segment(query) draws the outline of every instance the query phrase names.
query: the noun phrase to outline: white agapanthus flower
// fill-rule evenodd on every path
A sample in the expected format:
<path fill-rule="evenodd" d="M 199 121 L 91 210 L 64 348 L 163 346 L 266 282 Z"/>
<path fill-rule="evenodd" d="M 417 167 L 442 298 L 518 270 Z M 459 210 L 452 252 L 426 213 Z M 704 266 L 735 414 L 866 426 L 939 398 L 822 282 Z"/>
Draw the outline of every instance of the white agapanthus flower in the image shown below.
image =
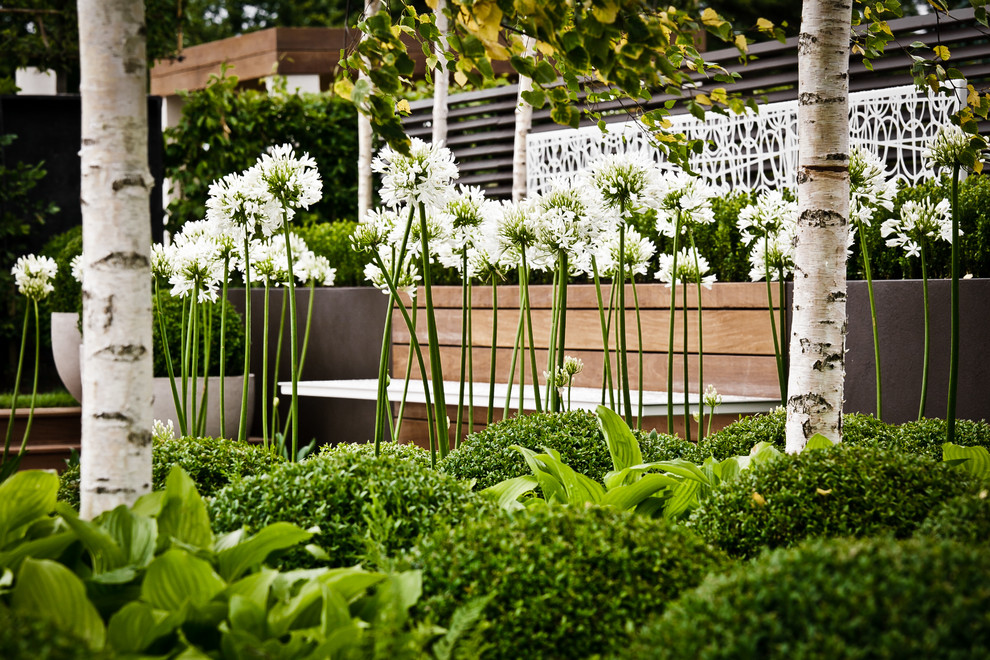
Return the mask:
<path fill-rule="evenodd" d="M 453 217 L 444 211 L 431 207 L 426 210 L 425 219 L 427 245 L 431 253 L 430 260 L 434 261 L 438 253 L 438 247 L 452 240 L 454 234 Z M 407 248 L 410 253 L 418 257 L 421 253 L 423 248 L 422 237 L 422 226 L 420 218 L 415 218 L 411 223 Z M 394 229 L 389 241 L 396 246 L 400 246 L 405 228 L 404 223 Z"/>
<path fill-rule="evenodd" d="M 319 286 L 328 287 L 334 285 L 336 269 L 331 267 L 328 259 L 307 249 L 294 263 L 294 268 L 297 279 L 302 283 L 307 285 L 312 283 Z"/>
<path fill-rule="evenodd" d="M 754 240 L 749 254 L 750 270 L 749 276 L 753 282 L 763 279 L 774 281 L 780 280 L 781 275 L 786 278 L 794 270 L 794 239 L 796 231 L 796 225 L 781 226 L 778 233 Z"/>
<path fill-rule="evenodd" d="M 889 211 L 893 209 L 896 190 L 895 180 L 889 176 L 884 163 L 875 153 L 863 147 L 854 147 L 850 153 L 849 169 L 850 179 L 850 220 L 869 226 L 875 213 L 880 207 Z M 850 222 L 850 230 L 854 230 L 854 224 Z"/>
<path fill-rule="evenodd" d="M 394 283 L 398 293 L 406 292 L 410 297 L 415 298 L 417 293 L 417 283 L 421 280 L 416 261 L 411 254 L 407 253 L 398 272 L 398 278 Z M 365 278 L 387 295 L 390 293 L 385 274 L 376 262 L 365 264 L 364 272 Z M 390 277 L 396 268 L 397 250 L 387 245 L 381 245 L 378 250 L 378 256 Z"/>
<path fill-rule="evenodd" d="M 659 259 L 659 265 L 655 278 L 665 283 L 668 288 L 673 284 L 687 284 L 699 282 L 709 289 L 716 280 L 715 274 L 708 274 L 710 267 L 708 261 L 698 253 L 697 248 L 686 248 L 678 251 L 677 258 L 676 273 L 673 272 L 674 258 L 673 254 L 660 254 Z"/>
<path fill-rule="evenodd" d="M 607 156 L 586 171 L 581 178 L 586 179 L 577 185 L 588 185 L 598 191 L 601 196 L 604 207 L 617 213 L 621 211 L 624 220 L 628 220 L 631 215 L 644 212 L 652 206 L 651 191 L 659 170 L 652 161 L 638 154 L 629 153 Z"/>
<path fill-rule="evenodd" d="M 792 235 L 797 224 L 798 212 L 797 202 L 786 199 L 783 191 L 775 190 L 769 190 L 758 195 L 754 203 L 747 205 L 740 211 L 737 222 L 737 226 L 744 242 L 749 245 L 755 240 L 765 237 L 772 237 L 783 231 L 787 232 Z"/>
<path fill-rule="evenodd" d="M 77 254 L 70 260 L 70 271 L 71 275 L 78 283 L 82 284 L 82 258 L 81 254 Z"/>
<path fill-rule="evenodd" d="M 243 173 L 233 173 L 213 182 L 210 187 L 206 207 L 207 220 L 213 223 L 216 233 L 230 233 L 242 241 L 245 234 L 250 238 L 259 235 L 267 237 L 278 231 L 282 222 L 282 216 L 279 204 L 270 194 L 260 178 L 260 170 L 253 168 Z"/>
<path fill-rule="evenodd" d="M 370 252 L 377 251 L 379 247 L 389 243 L 396 226 L 401 224 L 399 212 L 393 209 L 380 208 L 382 209 L 370 209 L 355 228 L 351 238 L 354 249 L 359 252 Z"/>
<path fill-rule="evenodd" d="M 902 247 L 909 257 L 920 255 L 922 241 L 940 239 L 952 243 L 951 210 L 949 200 L 943 198 L 937 204 L 926 198 L 919 201 L 908 200 L 902 205 L 899 217 L 886 220 L 881 227 L 881 237 L 887 237 L 886 245 L 890 247 Z"/>
<path fill-rule="evenodd" d="M 322 198 L 322 181 L 315 161 L 307 152 L 298 157 L 290 144 L 283 144 L 270 148 L 251 169 L 256 171 L 259 180 L 269 194 L 282 208 L 286 214 L 286 220 L 291 220 L 294 210 L 298 208 L 307 209 Z"/>
<path fill-rule="evenodd" d="M 409 156 L 403 155 L 386 146 L 371 163 L 372 171 L 382 175 L 381 198 L 386 205 L 394 207 L 404 204 L 417 205 L 421 203 L 428 207 L 442 207 L 451 193 L 453 182 L 459 175 L 451 151 L 439 144 L 428 143 L 415 137 L 411 141 Z"/>
<path fill-rule="evenodd" d="M 678 222 L 682 236 L 687 233 L 689 228 L 714 222 L 714 214 L 710 200 L 713 192 L 701 178 L 682 173 L 655 178 L 651 193 L 655 199 L 656 221 L 657 230 L 663 235 L 673 238 Z"/>
<path fill-rule="evenodd" d="M 627 277 L 631 274 L 646 275 L 649 264 L 656 252 L 654 243 L 631 228 L 627 228 L 625 233 L 624 248 L 625 257 L 624 262 L 624 271 Z M 616 228 L 609 232 L 600 236 L 597 243 L 591 252 L 594 256 L 599 274 L 605 277 L 617 277 L 619 253 L 619 233 Z M 580 262 L 583 272 L 590 272 L 590 264 Z"/>
<path fill-rule="evenodd" d="M 517 203 L 503 202 L 492 212 L 493 221 L 485 226 L 490 233 L 489 253 L 498 255 L 499 264 L 509 268 L 520 267 L 524 253 L 529 268 L 536 270 L 544 269 L 548 264 L 545 252 L 539 250 L 535 247 L 540 228 L 539 215 L 536 211 L 531 200 L 525 200 Z"/>
<path fill-rule="evenodd" d="M 172 287 L 171 294 L 176 297 L 185 297 L 197 291 L 197 302 L 216 301 L 218 297 L 218 289 L 223 276 L 223 263 L 218 257 L 216 242 L 211 234 L 197 231 L 194 226 L 189 233 L 183 232 L 175 236 L 170 255 L 172 270 L 168 280 Z"/>
<path fill-rule="evenodd" d="M 556 259 L 559 252 L 565 252 L 572 263 L 581 260 L 602 233 L 615 225 L 607 220 L 608 215 L 602 207 L 601 197 L 593 187 L 584 186 L 567 179 L 558 178 L 550 183 L 547 192 L 532 200 L 538 217 L 537 245 L 551 259 Z"/>
<path fill-rule="evenodd" d="M 952 124 L 946 124 L 941 127 L 935 136 L 928 144 L 923 156 L 930 166 L 951 168 L 957 163 L 961 163 L 961 154 L 968 148 L 973 137 L 962 130 L 959 126 Z"/>
<path fill-rule="evenodd" d="M 42 300 L 55 290 L 52 281 L 58 273 L 57 263 L 52 258 L 30 254 L 19 257 L 11 270 L 19 293 L 33 300 Z"/>

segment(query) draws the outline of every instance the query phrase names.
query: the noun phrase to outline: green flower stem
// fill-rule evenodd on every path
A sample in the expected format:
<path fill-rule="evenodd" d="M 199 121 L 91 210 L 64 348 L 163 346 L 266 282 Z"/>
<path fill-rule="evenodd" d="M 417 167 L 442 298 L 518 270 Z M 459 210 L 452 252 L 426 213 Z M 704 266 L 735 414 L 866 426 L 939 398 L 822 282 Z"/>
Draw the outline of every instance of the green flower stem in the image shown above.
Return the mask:
<path fill-rule="evenodd" d="M 309 295 L 307 305 L 307 314 L 298 368 L 301 375 L 304 366 L 308 349 L 314 306 L 316 279 L 311 279 L 309 283 Z M 283 427 L 283 437 L 288 434 L 289 425 L 296 423 L 290 412 Z"/>
<path fill-rule="evenodd" d="M 262 359 L 261 398 L 262 402 L 261 415 L 263 439 L 263 443 L 265 447 L 269 447 L 268 424 L 268 417 L 267 413 L 269 404 L 267 384 L 268 386 L 268 360 L 269 338 L 270 296 L 270 279 L 266 274 L 264 285 L 263 312 Z"/>
<path fill-rule="evenodd" d="M 880 348 L 876 307 L 870 259 L 863 223 L 857 222 L 863 265 L 867 283 L 871 317 L 874 349 L 876 392 L 876 418 L 882 420 L 882 398 L 881 375 Z"/>
<path fill-rule="evenodd" d="M 618 371 L 621 382 L 624 410 L 624 417 L 627 425 L 632 427 L 632 410 L 627 358 L 626 327 L 625 286 L 625 225 L 624 202 L 620 206 L 619 239 L 617 274 L 613 281 L 618 287 L 616 326 L 617 354 Z"/>
<path fill-rule="evenodd" d="M 919 407 L 918 419 L 921 420 L 924 416 L 927 398 L 927 388 L 929 367 L 930 351 L 930 325 L 929 294 L 926 261 L 923 241 L 919 241 L 923 287 L 924 313 L 924 338 L 922 382 L 921 395 Z"/>
<path fill-rule="evenodd" d="M 221 310 L 220 349 L 219 372 L 219 413 L 220 433 L 221 437 L 226 438 L 225 400 L 225 366 L 226 362 L 225 345 L 226 330 L 229 266 L 229 255 L 225 255 L 224 259 L 223 276 L 221 298 Z"/>
<path fill-rule="evenodd" d="M 247 414 L 249 399 L 249 388 L 252 326 L 251 317 L 250 258 L 245 257 L 244 262 L 245 297 L 245 312 L 244 317 L 245 327 L 243 382 L 241 407 L 239 416 L 238 439 L 242 442 L 247 440 L 248 423 Z M 245 229 L 244 252 L 245 256 L 249 254 L 249 235 Z"/>
<path fill-rule="evenodd" d="M 523 339 L 524 321 L 520 302 L 520 310 L 515 341 L 511 355 L 509 373 L 509 377 L 506 394 L 506 399 L 503 414 L 503 420 L 507 419 L 510 406 L 512 390 L 515 374 L 515 367 Z"/>
<path fill-rule="evenodd" d="M 468 369 L 468 396 L 469 400 L 468 407 L 468 434 L 473 433 L 474 405 L 473 407 L 474 394 L 473 344 L 473 285 L 469 278 L 468 285 L 468 303 L 467 313 L 469 332 Z M 460 445 L 461 439 L 458 435 L 456 447 Z"/>
<path fill-rule="evenodd" d="M 407 355 L 407 359 L 404 377 L 403 391 L 397 415 L 397 420 L 393 432 L 393 441 L 398 442 L 404 415 L 404 411 L 407 399 L 413 361 L 413 351 L 411 350 Z M 418 306 L 413 298 L 411 321 L 414 328 L 417 324 Z M 387 417 L 391 418 L 391 414 Z"/>
<path fill-rule="evenodd" d="M 526 261 L 525 248 L 522 249 L 522 269 L 520 274 L 524 277 L 525 284 L 522 287 L 524 299 L 525 314 L 528 337 L 528 341 L 531 369 L 532 373 L 535 405 L 536 412 L 542 412 L 542 409 L 539 390 L 538 375 L 535 352 L 536 350 L 533 328 L 531 308 L 529 292 L 529 270 Z M 524 391 L 524 387 L 520 388 L 520 404 L 519 415 L 523 412 L 522 404 Z"/>
<path fill-rule="evenodd" d="M 40 336 L 39 313 L 38 303 L 37 299 L 33 298 L 31 300 L 34 312 L 35 338 L 35 351 L 34 370 L 32 392 L 28 418 L 19 451 L 19 456 L 23 456 L 32 425 L 35 410 L 38 384 L 38 378 L 40 351 Z M 12 408 L 16 410 L 16 396 L 12 403 Z M 13 426 L 13 415 L 8 424 L 9 428 Z"/>
<path fill-rule="evenodd" d="M 497 280 L 493 273 L 492 278 L 492 337 L 490 353 L 489 398 L 486 420 L 486 425 L 491 425 L 494 420 L 494 406 L 496 375 L 497 343 L 498 315 L 498 295 Z M 511 386 L 511 374 L 510 376 L 510 388 Z"/>
<path fill-rule="evenodd" d="M 670 294 L 668 341 L 667 384 L 667 433 L 673 434 L 673 362 L 676 302 L 676 287 L 677 259 L 679 246 L 678 242 L 681 223 L 680 213 L 678 213 L 675 220 L 675 228 L 673 237 Z"/>
<path fill-rule="evenodd" d="M 782 341 L 778 339 L 778 331 L 773 304 L 772 285 L 772 279 L 770 276 L 770 268 L 767 243 L 768 243 L 768 238 L 765 234 L 764 239 L 765 245 L 764 249 L 765 259 L 765 277 L 772 336 L 774 345 L 775 358 L 777 370 L 778 382 L 782 405 L 786 404 L 786 381 L 782 350 Z M 783 307 L 783 300 L 781 299 L 779 304 Z"/>
<path fill-rule="evenodd" d="M 955 440 L 956 400 L 957 396 L 959 355 L 959 322 L 960 318 L 959 301 L 959 276 L 960 272 L 959 229 L 959 217 L 958 202 L 960 166 L 957 160 L 953 167 L 952 184 L 952 222 L 950 314 L 951 318 L 949 388 L 947 402 L 946 418 L 947 424 L 947 441 L 952 444 Z"/>
<path fill-rule="evenodd" d="M 198 435 L 204 435 L 206 428 L 206 419 L 208 407 L 209 393 L 208 384 L 210 365 L 210 358 L 212 342 L 212 309 L 210 304 L 201 306 L 202 320 L 203 327 L 205 327 L 203 346 L 204 347 L 203 366 L 204 389 L 201 400 L 198 424 Z"/>
<path fill-rule="evenodd" d="M 698 436 L 699 443 L 703 438 L 704 405 L 703 338 L 702 320 L 703 316 L 702 291 L 702 284 L 698 251 L 696 247 L 693 230 L 689 230 L 689 241 L 694 254 L 695 268 L 697 276 L 696 288 L 697 292 L 698 334 L 698 373 L 699 379 L 698 383 L 699 401 Z M 685 402 L 687 399 L 686 395 L 688 388 L 687 381 L 685 381 Z M 685 327 L 687 324 L 687 311 L 685 302 Z M 685 344 L 685 355 L 687 349 Z"/>
<path fill-rule="evenodd" d="M 27 335 L 29 327 L 29 308 L 25 306 L 20 349 L 12 397 L 12 413 L 6 429 L 3 455 L 3 462 L 7 461 L 11 441 L 13 433 L 14 421 L 14 414 L 17 408 L 17 402 L 19 391 L 19 387 L 22 373 L 23 361 L 26 350 Z"/>
<path fill-rule="evenodd" d="M 689 404 L 689 375 L 688 332 L 688 313 L 687 290 L 687 280 L 685 277 L 682 283 L 683 334 L 683 401 L 685 428 L 686 440 L 691 443 L 691 430 Z M 672 292 L 677 290 L 672 288 Z"/>
<path fill-rule="evenodd" d="M 605 391 L 608 390 L 609 394 L 609 398 L 610 408 L 614 409 L 614 396 L 612 392 L 612 381 L 611 362 L 608 341 L 609 331 L 606 320 L 600 281 L 596 260 L 592 256 L 592 269 L 597 301 L 603 344 L 603 370 L 602 393 L 601 404 L 605 405 Z"/>
<path fill-rule="evenodd" d="M 182 404 L 176 384 L 173 364 L 171 356 L 161 300 L 159 285 L 157 277 L 154 282 L 155 292 L 155 303 L 157 310 L 157 318 L 160 336 L 162 342 L 167 374 L 168 375 L 173 401 L 179 420 L 180 434 L 186 437 L 187 431 L 185 417 L 185 410 Z"/>
<path fill-rule="evenodd" d="M 558 305 L 558 322 L 556 342 L 556 366 L 558 370 L 562 370 L 564 366 L 566 338 L 567 296 L 569 269 L 567 252 L 560 251 L 560 285 Z M 554 387 L 554 405 L 553 412 L 560 412 L 559 394 Z"/>
<path fill-rule="evenodd" d="M 630 272 L 630 280 L 634 301 L 637 331 L 638 353 L 638 398 L 637 429 L 642 430 L 644 386 L 644 360 L 643 337 L 641 318 L 641 311 L 639 303 L 634 274 Z"/>
<path fill-rule="evenodd" d="M 290 413 L 293 420 L 298 419 L 298 384 L 300 377 L 298 322 L 296 305 L 294 267 L 294 258 L 292 253 L 287 214 L 283 210 L 283 228 L 285 237 L 288 268 L 288 289 L 290 321 L 291 373 L 291 408 Z M 296 460 L 298 448 L 298 424 L 292 423 L 292 460 Z"/>
<path fill-rule="evenodd" d="M 786 404 L 787 397 L 788 363 L 788 357 L 786 353 L 783 349 L 787 344 L 786 309 L 787 311 L 786 298 L 786 288 L 784 268 L 781 265 L 778 269 L 778 297 L 779 301 L 778 306 L 779 322 L 778 326 L 779 338 L 779 344 L 781 348 L 780 365 L 783 376 L 782 380 L 783 384 L 783 392 L 782 405 Z"/>
<path fill-rule="evenodd" d="M 387 405 L 387 369 L 390 345 L 391 325 L 394 306 L 393 299 L 390 298 L 385 320 L 383 333 L 378 376 L 374 438 L 375 448 L 375 457 L 380 456 L 381 443 L 384 437 L 384 427 L 385 409 Z M 412 357 L 410 353 L 409 360 Z"/>
<path fill-rule="evenodd" d="M 191 434 L 195 430 L 190 427 L 192 419 L 185 419 L 186 414 L 189 410 L 189 402 L 188 398 L 189 388 L 190 352 L 193 345 L 192 333 L 194 325 L 191 318 L 196 293 L 194 289 L 193 296 L 188 303 L 184 300 L 182 304 L 182 326 L 185 330 L 185 335 L 182 342 L 181 382 L 182 392 L 181 391 L 183 421 Z"/>
<path fill-rule="evenodd" d="M 280 306 L 280 313 L 278 331 L 275 344 L 274 369 L 271 382 L 272 388 L 272 393 L 270 398 L 272 403 L 271 414 L 271 424 L 270 437 L 275 441 L 279 427 L 278 416 L 280 412 L 275 402 L 280 401 L 278 385 L 281 361 L 281 351 L 284 344 L 284 336 L 285 324 L 288 308 L 286 304 L 285 296 L 283 296 Z M 284 445 L 284 440 L 289 436 L 283 436 L 283 447 Z"/>
<path fill-rule="evenodd" d="M 556 340 L 558 332 L 559 314 L 559 288 L 559 268 L 553 272 L 552 293 L 551 318 L 548 340 L 548 354 L 547 371 L 550 375 L 546 380 L 545 399 L 547 403 L 547 411 L 556 412 L 555 406 L 557 397 L 552 393 L 556 390 L 554 386 L 556 358 Z"/>
<path fill-rule="evenodd" d="M 462 318 L 459 372 L 459 387 L 456 417 L 455 446 L 459 443 L 461 436 L 463 423 L 465 383 L 467 360 L 466 353 L 469 349 L 469 342 L 468 333 L 469 329 L 468 318 L 468 311 L 470 304 L 470 297 L 469 277 L 467 273 L 467 251 L 462 252 L 462 305 L 461 314 Z"/>
<path fill-rule="evenodd" d="M 190 311 L 189 315 L 191 340 L 189 349 L 191 354 L 190 388 L 188 397 L 191 401 L 191 409 L 190 422 L 193 434 L 199 436 L 197 409 L 197 399 L 198 367 L 200 332 L 199 323 L 200 309 L 198 300 L 199 288 L 198 283 L 194 285 L 190 301 Z"/>
<path fill-rule="evenodd" d="M 432 287 L 430 263 L 430 253 L 428 241 L 428 230 L 425 207 L 423 203 L 419 203 L 421 251 L 423 285 L 427 320 L 428 342 L 430 357 L 430 365 L 434 389 L 434 401 L 436 409 L 435 422 L 437 430 L 437 438 L 439 442 L 439 454 L 441 458 L 445 457 L 449 451 L 449 437 L 441 358 L 439 349 L 438 334 L 432 295 Z"/>

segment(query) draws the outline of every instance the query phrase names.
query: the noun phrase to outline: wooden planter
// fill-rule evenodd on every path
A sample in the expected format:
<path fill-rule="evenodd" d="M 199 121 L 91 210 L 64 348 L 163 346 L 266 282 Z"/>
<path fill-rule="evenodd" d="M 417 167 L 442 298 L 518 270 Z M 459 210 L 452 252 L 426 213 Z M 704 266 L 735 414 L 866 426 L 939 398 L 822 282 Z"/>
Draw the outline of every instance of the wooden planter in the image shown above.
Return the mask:
<path fill-rule="evenodd" d="M 21 469 L 65 469 L 65 460 L 70 457 L 71 450 L 80 450 L 81 426 L 81 407 L 57 407 L 55 408 L 36 408 L 27 447 L 27 452 L 19 467 Z M 11 453 L 16 454 L 21 442 L 28 417 L 28 409 L 18 409 L 13 415 L 14 430 L 11 445 Z M 11 422 L 12 413 L 11 409 L 0 409 L 0 437 L 5 437 L 8 426 Z"/>
<path fill-rule="evenodd" d="M 705 385 L 714 384 L 720 394 L 764 399 L 780 399 L 765 283 L 723 283 L 702 291 L 702 313 Z M 585 366 L 574 385 L 598 388 L 602 381 L 604 357 L 596 294 L 593 284 L 568 286 L 566 354 L 582 359 Z M 644 391 L 667 391 L 667 354 L 670 289 L 661 284 L 643 284 L 636 287 L 641 309 L 644 353 L 643 362 Z M 460 345 L 462 316 L 460 287 L 435 287 L 433 291 L 444 379 L 459 381 Z M 473 288 L 472 356 L 475 382 L 488 381 L 492 340 L 492 294 L 490 286 Z M 498 288 L 498 330 L 496 340 L 496 382 L 506 383 L 519 314 L 519 287 L 503 286 Z M 552 287 L 545 285 L 530 287 L 540 383 L 545 383 L 542 373 L 547 367 L 551 315 Z M 686 350 L 689 364 L 688 391 L 698 391 L 698 327 L 697 292 L 689 286 L 687 310 L 688 337 Z M 392 334 L 393 345 L 392 378 L 402 378 L 410 350 L 410 336 L 398 313 L 394 315 Z M 627 339 L 630 386 L 638 389 L 638 344 L 632 287 L 627 285 Z M 683 392 L 684 318 L 679 291 L 674 333 L 674 392 Z M 401 439 L 421 443 L 426 434 L 424 405 L 407 405 Z M 419 296 L 417 332 L 421 345 L 426 346 L 426 320 L 423 296 Z M 666 429 L 666 417 L 644 418 L 644 428 Z M 736 415 L 717 416 L 713 429 L 734 421 Z M 615 373 L 614 337 L 608 346 Z M 485 412 L 475 411 L 476 430 Z M 411 378 L 421 378 L 414 360 Z M 457 412 L 454 406 L 447 407 L 452 420 Z M 772 288 L 776 315 L 777 287 Z M 607 299 L 610 287 L 604 286 L 603 295 Z M 527 364 L 526 380 L 533 380 Z M 675 431 L 683 430 L 682 422 L 678 422 Z"/>

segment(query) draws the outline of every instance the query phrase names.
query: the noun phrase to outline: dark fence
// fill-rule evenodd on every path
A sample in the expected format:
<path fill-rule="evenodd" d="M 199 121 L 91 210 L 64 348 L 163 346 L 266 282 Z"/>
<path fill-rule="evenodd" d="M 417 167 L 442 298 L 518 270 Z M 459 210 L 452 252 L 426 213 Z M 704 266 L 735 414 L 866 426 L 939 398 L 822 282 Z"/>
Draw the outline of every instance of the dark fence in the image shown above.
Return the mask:
<path fill-rule="evenodd" d="M 487 90 L 450 95 L 446 146 L 452 150 L 461 171 L 460 184 L 482 186 L 490 197 L 503 198 L 511 197 L 512 161 L 517 84 Z M 853 54 L 850 66 L 850 92 L 913 84 L 910 72 L 912 61 L 906 49 L 909 44 L 919 42 L 931 47 L 940 43 L 950 50 L 951 58 L 947 65 L 959 69 L 975 87 L 985 87 L 990 79 L 990 40 L 986 30 L 975 21 L 973 8 L 951 12 L 951 17 L 931 15 L 902 18 L 889 23 L 895 39 L 888 47 L 886 56 L 873 62 L 872 71 L 864 65 L 861 56 Z M 705 52 L 705 59 L 741 75 L 740 81 L 730 86 L 730 91 L 755 98 L 763 104 L 796 99 L 798 73 L 797 40 L 795 36 L 782 43 L 776 41 L 750 45 L 750 60 L 743 64 L 735 47 Z M 403 122 L 408 135 L 429 140 L 431 135 L 432 99 L 411 103 L 411 113 Z M 596 104 L 595 109 L 605 114 L 606 121 L 628 120 L 627 103 L 617 102 Z M 532 132 L 561 129 L 550 118 L 549 109 L 534 110 Z M 677 96 L 659 94 L 641 106 L 645 110 L 656 108 Z M 724 85 L 698 76 L 698 91 L 705 92 Z M 671 111 L 676 114 L 687 112 L 681 105 Z M 990 132 L 990 124 L 984 123 L 981 128 L 985 134 Z"/>

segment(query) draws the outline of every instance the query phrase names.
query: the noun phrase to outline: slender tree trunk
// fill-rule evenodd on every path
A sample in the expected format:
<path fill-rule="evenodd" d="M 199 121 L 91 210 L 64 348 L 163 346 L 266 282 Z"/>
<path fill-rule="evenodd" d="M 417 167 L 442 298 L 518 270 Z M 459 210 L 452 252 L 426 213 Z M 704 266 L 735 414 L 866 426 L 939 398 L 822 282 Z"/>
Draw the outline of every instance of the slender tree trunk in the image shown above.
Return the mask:
<path fill-rule="evenodd" d="M 85 519 L 134 500 L 151 490 L 152 335 L 149 195 L 153 183 L 148 168 L 145 23 L 143 2 L 139 0 L 78 0 L 82 102 L 81 197 L 84 265 L 83 306 L 83 393 L 81 475 L 81 514 Z"/>
<path fill-rule="evenodd" d="M 372 206 L 373 190 L 373 180 L 371 168 L 371 164 L 373 157 L 373 132 L 370 118 L 363 113 L 358 112 L 358 218 L 362 220 Z M 365 17 L 370 16 L 378 12 L 380 7 L 380 0 L 365 0 Z M 367 74 L 361 73 L 360 78 L 367 79 Z"/>
<path fill-rule="evenodd" d="M 515 131 L 513 153 L 513 174 L 512 197 L 513 201 L 520 201 L 527 197 L 527 162 L 526 139 L 532 124 L 532 106 L 523 99 L 522 93 L 532 90 L 532 80 L 528 77 L 519 75 L 517 103 L 515 111 Z M 536 40 L 527 36 L 524 40 L 525 47 L 524 56 L 529 56 L 533 54 Z"/>
<path fill-rule="evenodd" d="M 438 61 L 434 76 L 433 114 L 432 121 L 432 143 L 446 142 L 447 130 L 449 76 L 446 57 L 447 45 L 448 20 L 444 12 L 446 8 L 446 0 L 437 0 L 437 4 L 434 10 L 436 25 L 441 36 L 434 50 Z"/>
<path fill-rule="evenodd" d="M 787 406 L 786 447 L 788 452 L 800 452 L 812 436 L 818 432 L 836 442 L 841 441 L 846 319 L 846 291 L 845 270 L 849 204 L 848 75 L 851 4 L 850 0 L 804 0 L 801 33 L 799 37 L 799 161 L 798 180 L 799 220 L 796 241 L 792 329 L 790 343 L 790 369 Z"/>

